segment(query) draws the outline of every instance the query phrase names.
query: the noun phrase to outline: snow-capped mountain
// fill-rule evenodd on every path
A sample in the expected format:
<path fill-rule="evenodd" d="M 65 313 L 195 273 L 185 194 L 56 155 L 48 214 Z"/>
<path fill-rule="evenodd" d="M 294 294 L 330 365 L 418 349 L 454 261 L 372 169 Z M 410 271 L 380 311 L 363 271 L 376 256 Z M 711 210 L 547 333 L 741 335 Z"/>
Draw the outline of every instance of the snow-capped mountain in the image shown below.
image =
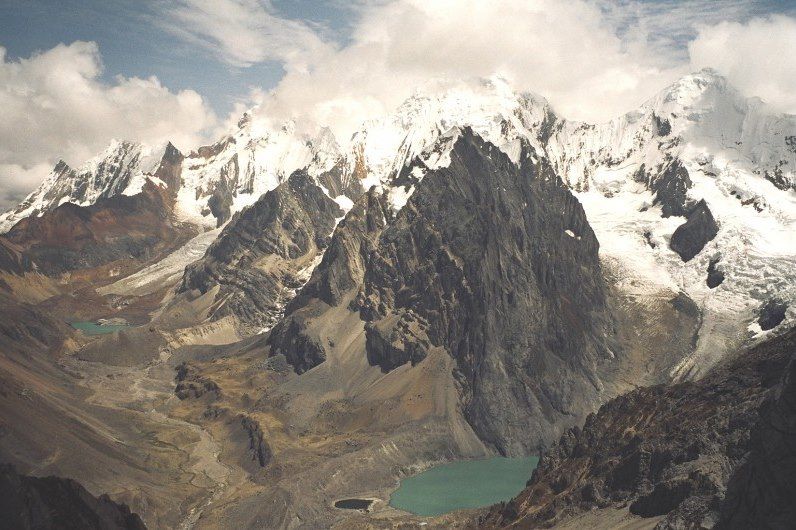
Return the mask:
<path fill-rule="evenodd" d="M 796 286 L 791 279 L 796 259 L 796 117 L 772 113 L 761 100 L 745 98 L 711 69 L 686 76 L 647 101 L 639 109 L 597 126 L 570 121 L 558 116 L 544 98 L 514 91 L 505 80 L 497 78 L 449 86 L 444 90 L 420 89 L 390 114 L 369 120 L 346 142 L 341 142 L 326 128 L 311 137 L 290 121 L 274 129 L 258 118 L 256 111 L 245 114 L 231 134 L 184 157 L 174 192 L 174 212 L 178 220 L 213 229 L 275 187 L 297 169 L 304 169 L 345 209 L 354 195 L 376 184 L 386 189 L 394 209 L 402 208 L 424 169 L 449 164 L 447 155 L 459 128 L 467 125 L 518 163 L 525 147 L 544 158 L 578 196 L 599 239 L 603 260 L 616 270 L 628 292 L 647 297 L 662 289 L 687 292 L 704 310 L 703 332 L 691 365 L 679 367 L 682 375 L 713 361 L 705 351 L 718 351 L 712 337 L 736 334 L 740 322 L 752 322 L 755 311 L 767 300 L 796 301 Z M 75 171 L 62 162 L 20 206 L 0 217 L 0 228 L 6 229 L 23 217 L 38 214 L 68 201 L 83 205 L 111 195 L 137 193 L 147 177 L 159 184 L 156 173 L 168 148 L 151 148 L 126 142 L 113 142 L 107 150 Z M 672 236 L 698 210 L 716 223 L 715 237 L 702 239 L 688 256 L 673 251 Z M 705 283 L 708 268 L 728 278 L 718 286 Z M 753 324 L 750 330 L 761 335 L 762 330 Z M 412 166 L 412 175 L 401 174 Z"/>
<path fill-rule="evenodd" d="M 86 162 L 75 170 L 62 160 L 58 162 L 52 171 L 44 180 L 39 187 L 14 209 L 0 216 L 0 231 L 5 232 L 19 220 L 32 215 L 40 215 L 44 212 L 67 202 L 83 206 L 93 204 L 100 199 L 122 194 L 133 195 L 140 192 L 147 178 L 151 179 L 157 184 L 165 186 L 155 175 L 158 169 L 164 162 L 164 158 L 178 152 L 170 143 L 154 147 L 128 141 L 112 140 L 108 147 L 101 153 Z"/>
<path fill-rule="evenodd" d="M 441 99 L 417 94 L 390 116 L 367 124 L 357 137 L 370 169 L 371 183 L 381 182 L 388 188 L 394 207 L 402 207 L 412 187 L 389 185 L 403 167 L 418 155 L 431 167 L 447 163 L 446 151 L 453 143 L 445 138 L 447 129 L 467 124 L 518 162 L 524 141 L 546 158 L 583 204 L 600 243 L 602 260 L 622 279 L 622 290 L 634 297 L 653 297 L 662 292 L 686 292 L 703 311 L 703 323 L 694 354 L 671 375 L 680 378 L 705 372 L 734 341 L 767 334 L 756 322 L 761 307 L 772 299 L 794 305 L 796 288 L 793 273 L 796 257 L 796 116 L 774 114 L 758 98 L 746 98 L 714 71 L 705 70 L 685 77 L 647 101 L 637 110 L 598 126 L 574 122 L 558 117 L 542 98 L 513 92 L 504 81 L 493 79 L 476 86 L 450 90 Z M 717 226 L 715 236 L 698 242 L 694 257 L 678 255 L 671 240 L 702 200 Z M 727 279 L 719 285 L 707 285 L 708 270 L 717 271 Z"/>
<path fill-rule="evenodd" d="M 745 98 L 711 69 L 686 76 L 651 99 L 638 110 L 599 126 L 557 121 L 544 149 L 557 171 L 576 192 L 600 241 L 602 257 L 619 270 L 627 290 L 644 297 L 661 288 L 684 291 L 700 305 L 704 316 L 696 351 L 673 375 L 678 376 L 704 372 L 731 341 L 737 339 L 743 323 L 753 321 L 749 330 L 759 336 L 764 334 L 753 318 L 765 302 L 774 299 L 790 302 L 796 301 L 796 284 L 792 276 L 796 259 L 796 116 L 773 114 L 758 98 Z M 717 234 L 692 258 L 686 261 L 672 250 L 671 239 L 689 213 L 661 199 L 675 172 L 686 202 L 692 205 L 703 199 L 718 224 Z M 709 269 L 719 270 L 728 279 L 717 286 L 707 286 L 706 275 Z"/>
<path fill-rule="evenodd" d="M 501 80 L 490 80 L 466 95 L 454 90 L 441 99 L 416 97 L 404 104 L 393 117 L 370 124 L 361 134 L 399 130 L 404 123 L 413 124 L 402 137 L 393 166 L 374 173 L 386 184 L 415 154 L 445 164 L 445 148 L 433 145 L 447 127 L 467 124 L 518 162 L 523 140 L 545 157 L 581 201 L 601 244 L 601 256 L 622 277 L 625 290 L 638 296 L 653 296 L 662 289 L 687 292 L 704 310 L 703 329 L 694 355 L 673 376 L 705 371 L 724 348 L 715 337 L 737 337 L 742 322 L 752 322 L 750 332 L 764 334 L 753 318 L 766 300 L 796 301 L 796 285 L 792 275 L 796 257 L 796 116 L 774 114 L 758 98 L 746 98 L 710 69 L 686 76 L 645 103 L 638 110 L 597 126 L 560 119 L 542 98 L 514 93 Z M 696 255 L 687 259 L 672 250 L 671 238 L 701 200 L 717 223 L 717 235 L 702 242 Z M 707 286 L 707 270 L 718 270 L 728 279 L 720 285 Z M 407 200 L 401 188 L 390 189 L 397 207 Z M 378 160 L 378 144 L 370 148 L 377 152 L 367 160 Z"/>
<path fill-rule="evenodd" d="M 329 129 L 323 129 L 314 138 L 297 133 L 294 122 L 288 122 L 275 130 L 270 130 L 255 121 L 248 112 L 239 121 L 237 130 L 210 146 L 203 147 L 188 155 L 183 165 L 182 180 L 177 197 L 175 212 L 179 218 L 201 225 L 215 224 L 225 221 L 230 215 L 252 204 L 264 193 L 274 188 L 296 170 L 306 168 L 314 177 L 332 169 L 341 157 L 340 148 Z"/>
<path fill-rule="evenodd" d="M 343 147 L 328 128 L 321 129 L 314 137 L 297 131 L 296 123 L 288 122 L 272 129 L 248 112 L 241 118 L 236 129 L 212 145 L 202 147 L 187 155 L 183 164 L 175 208 L 178 219 L 207 227 L 217 224 L 216 202 L 228 202 L 230 213 L 238 212 L 284 180 L 295 170 L 305 168 L 315 177 L 337 168 L 343 181 L 356 179 L 364 189 L 376 184 L 388 184 L 392 176 L 416 157 L 433 146 L 439 137 L 454 127 L 469 125 L 485 138 L 504 149 L 516 160 L 520 149 L 520 137 L 535 142 L 535 130 L 540 128 L 551 111 L 545 100 L 528 94 L 518 95 L 501 79 L 491 79 L 475 85 L 465 84 L 451 88 L 441 94 L 429 91 L 419 91 L 392 113 L 366 122 Z M 66 202 L 82 205 L 91 204 L 99 198 L 121 193 L 132 194 L 139 191 L 145 179 L 154 176 L 165 147 L 152 148 L 129 142 L 114 141 L 105 151 L 74 171 L 61 161 L 49 176 L 17 208 L 0 216 L 0 230 L 6 230 L 22 217 L 38 214 Z"/>
<path fill-rule="evenodd" d="M 337 167 L 346 179 L 356 177 L 364 187 L 388 183 L 416 157 L 425 153 L 427 163 L 444 163 L 444 153 L 427 152 L 452 128 L 467 126 L 518 161 L 522 141 L 547 156 L 560 176 L 577 192 L 596 188 L 604 194 L 619 190 L 642 165 L 648 173 L 672 158 L 695 163 L 706 172 L 727 172 L 730 168 L 761 176 L 783 191 L 796 187 L 796 117 L 771 114 L 760 100 L 744 98 L 714 71 L 704 70 L 678 81 L 636 110 L 607 123 L 595 125 L 569 121 L 558 116 L 543 98 L 527 93 L 517 93 L 501 78 L 459 84 L 443 91 L 419 90 L 392 113 L 367 121 L 346 144 L 341 144 L 326 127 L 313 137 L 299 132 L 292 121 L 272 129 L 246 112 L 232 133 L 187 155 L 182 169 L 176 212 L 181 219 L 203 225 L 214 221 L 208 202 L 221 189 L 231 196 L 233 213 L 254 202 L 263 193 L 271 189 L 297 169 L 305 168 L 315 177 Z M 150 147 L 114 139 L 107 149 L 75 170 L 61 160 L 48 177 L 18 207 L 0 217 L 3 229 L 20 218 L 53 208 L 67 201 L 84 206 L 109 195 L 138 193 L 145 179 L 154 176 L 167 146 Z"/>

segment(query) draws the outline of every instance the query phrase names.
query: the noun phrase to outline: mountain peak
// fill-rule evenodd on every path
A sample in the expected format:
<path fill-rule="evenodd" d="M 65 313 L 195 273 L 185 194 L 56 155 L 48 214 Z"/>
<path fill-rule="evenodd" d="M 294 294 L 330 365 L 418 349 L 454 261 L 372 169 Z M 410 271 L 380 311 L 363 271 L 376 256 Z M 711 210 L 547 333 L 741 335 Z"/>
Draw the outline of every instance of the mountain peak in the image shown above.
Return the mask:
<path fill-rule="evenodd" d="M 687 109 L 700 103 L 713 101 L 720 99 L 735 101 L 742 101 L 746 99 L 731 85 L 727 79 L 712 68 L 706 68 L 684 76 L 670 85 L 650 101 L 657 108 L 678 108 Z"/>
<path fill-rule="evenodd" d="M 62 174 L 71 170 L 71 168 L 63 159 L 59 159 L 52 171 L 54 173 L 58 174 Z"/>

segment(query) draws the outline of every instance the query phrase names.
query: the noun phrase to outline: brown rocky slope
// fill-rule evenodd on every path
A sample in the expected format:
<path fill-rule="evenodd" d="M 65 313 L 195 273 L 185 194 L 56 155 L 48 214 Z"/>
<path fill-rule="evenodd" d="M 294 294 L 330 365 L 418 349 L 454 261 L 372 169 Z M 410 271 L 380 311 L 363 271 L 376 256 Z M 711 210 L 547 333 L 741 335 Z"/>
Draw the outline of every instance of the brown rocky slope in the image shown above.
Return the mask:
<path fill-rule="evenodd" d="M 572 429 L 545 453 L 525 490 L 509 503 L 495 507 L 478 521 L 478 526 L 524 528 L 553 527 L 573 516 L 607 508 L 627 508 L 631 514 L 645 518 L 662 517 L 655 528 L 792 528 L 796 517 L 796 482 L 792 478 L 796 470 L 796 328 L 763 343 L 716 367 L 709 375 L 699 381 L 642 388 L 606 403 L 598 412 L 589 416 L 583 428 Z"/>
<path fill-rule="evenodd" d="M 145 530 L 145 526 L 137 514 L 131 513 L 127 505 L 114 503 L 106 494 L 98 498 L 93 496 L 76 481 L 52 476 L 40 478 L 21 475 L 17 473 L 13 466 L 0 464 L 0 513 L 3 519 L 0 526 L 22 530 Z"/>

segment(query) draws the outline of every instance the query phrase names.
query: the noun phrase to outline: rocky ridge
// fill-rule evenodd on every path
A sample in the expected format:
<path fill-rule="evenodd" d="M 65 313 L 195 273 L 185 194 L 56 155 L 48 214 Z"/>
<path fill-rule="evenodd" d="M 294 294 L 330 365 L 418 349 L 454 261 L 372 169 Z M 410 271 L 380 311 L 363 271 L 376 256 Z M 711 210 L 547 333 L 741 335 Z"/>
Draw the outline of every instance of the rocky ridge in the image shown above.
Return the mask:
<path fill-rule="evenodd" d="M 367 357 L 386 372 L 406 363 L 418 364 L 433 347 L 444 347 L 457 362 L 456 374 L 466 417 L 482 439 L 504 453 L 518 454 L 543 444 L 560 425 L 574 421 L 597 402 L 600 387 L 596 365 L 602 360 L 612 358 L 611 321 L 606 305 L 606 289 L 597 255 L 598 244 L 579 203 L 544 164 L 534 165 L 531 151 L 519 167 L 500 151 L 466 128 L 453 146 L 450 166 L 427 172 L 406 205 L 382 233 L 368 261 L 359 308 L 365 323 Z M 521 428 L 523 417 L 534 417 L 534 424 Z"/>
<path fill-rule="evenodd" d="M 596 365 L 614 356 L 610 317 L 598 257 L 598 244 L 578 202 L 544 163 L 536 164 L 530 147 L 521 168 L 468 128 L 457 134 L 448 167 L 427 171 L 404 207 L 394 216 L 388 207 L 387 194 L 373 189 L 357 201 L 337 227 L 329 248 L 307 284 L 301 289 L 267 339 L 273 355 L 282 354 L 299 374 L 325 362 L 328 348 L 311 329 L 322 314 L 346 301 L 364 322 L 367 362 L 388 372 L 407 363 L 418 364 L 435 348 L 443 348 L 456 362 L 455 375 L 466 418 L 484 441 L 505 454 L 523 453 L 558 435 L 561 424 L 574 424 L 599 401 L 601 386 Z M 529 415 L 535 419 L 533 425 L 522 423 Z"/>
<path fill-rule="evenodd" d="M 337 219 L 344 214 L 337 204 L 328 197 L 306 172 L 297 171 L 287 181 L 266 193 L 253 205 L 236 216 L 209 247 L 204 257 L 186 268 L 178 293 L 206 293 L 218 286 L 217 302 L 211 310 L 210 321 L 230 315 L 234 316 L 242 329 L 250 335 L 271 327 L 280 314 L 289 290 L 301 286 L 297 277 L 327 245 Z"/>
<path fill-rule="evenodd" d="M 633 514 L 644 518 L 663 517 L 655 528 L 787 528 L 794 517 L 793 504 L 784 500 L 796 494 L 792 481 L 784 477 L 793 471 L 796 410 L 793 399 L 793 371 L 796 366 L 796 332 L 792 330 L 720 364 L 699 381 L 642 388 L 611 400 L 587 418 L 584 427 L 572 429 L 546 451 L 525 490 L 511 502 L 494 508 L 478 522 L 479 527 L 510 527 L 525 528 L 552 527 L 572 516 L 613 507 L 626 507 Z"/>
<path fill-rule="evenodd" d="M 96 498 L 76 481 L 57 477 L 32 477 L 18 474 L 12 465 L 2 464 L 0 468 L 0 511 L 3 515 L 3 526 L 23 530 L 75 529 L 108 530 L 146 530 L 145 526 L 137 514 L 131 512 L 127 505 L 114 503 L 106 494 Z"/>

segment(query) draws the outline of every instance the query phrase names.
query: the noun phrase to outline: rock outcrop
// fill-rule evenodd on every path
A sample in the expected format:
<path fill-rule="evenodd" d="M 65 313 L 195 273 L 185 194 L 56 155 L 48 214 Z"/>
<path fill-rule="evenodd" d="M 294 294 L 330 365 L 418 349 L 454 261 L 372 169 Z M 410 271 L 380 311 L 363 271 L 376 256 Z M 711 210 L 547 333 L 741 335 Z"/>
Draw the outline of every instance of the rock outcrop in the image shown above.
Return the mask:
<path fill-rule="evenodd" d="M 533 152 L 527 151 L 520 169 L 504 153 L 465 128 L 452 148 L 450 167 L 429 171 L 394 220 L 383 231 L 368 261 L 358 306 L 366 323 L 367 356 L 370 363 L 388 371 L 403 364 L 420 362 L 432 347 L 444 347 L 457 363 L 456 373 L 465 415 L 482 440 L 504 453 L 521 453 L 553 439 L 565 424 L 575 424 L 596 406 L 600 385 L 596 365 L 610 356 L 610 319 L 606 306 L 606 291 L 597 254 L 598 244 L 580 204 L 543 163 L 533 164 Z M 523 419 L 532 416 L 532 425 Z"/>
<path fill-rule="evenodd" d="M 654 204 L 661 206 L 663 217 L 678 216 L 686 216 L 691 209 L 693 204 L 688 199 L 687 192 L 693 185 L 687 170 L 679 160 L 674 160 L 646 184 L 655 194 Z"/>
<path fill-rule="evenodd" d="M 0 463 L 0 527 L 19 530 L 145 530 L 146 528 L 139 516 L 131 511 L 126 505 L 113 502 L 106 494 L 96 498 L 75 480 L 56 477 L 45 477 L 41 478 L 21 475 L 10 465 Z"/>
<path fill-rule="evenodd" d="M 763 331 L 767 331 L 772 329 L 782 323 L 785 318 L 788 306 L 788 304 L 781 300 L 777 299 L 770 299 L 763 304 L 759 310 L 758 323 Z"/>
<path fill-rule="evenodd" d="M 271 355 L 284 355 L 285 359 L 297 374 L 301 374 L 324 362 L 327 357 L 326 349 L 319 338 L 308 332 L 308 325 L 318 312 L 304 310 L 291 313 L 274 326 L 267 340 L 267 344 L 271 345 Z"/>
<path fill-rule="evenodd" d="M 267 466 L 271 459 L 272 455 L 271 449 L 265 440 L 264 434 L 260 425 L 257 421 L 246 415 L 240 415 L 241 425 L 248 438 L 249 445 L 248 449 L 252 461 L 262 468 Z"/>
<path fill-rule="evenodd" d="M 690 261 L 704 248 L 707 243 L 716 237 L 719 227 L 705 201 L 701 200 L 688 214 L 686 222 L 678 227 L 673 234 L 670 241 L 670 248 L 678 254 L 684 262 Z"/>
<path fill-rule="evenodd" d="M 725 273 L 721 270 L 716 267 L 719 262 L 719 258 L 715 258 L 710 260 L 707 271 L 706 283 L 709 288 L 713 289 L 717 287 L 724 282 L 725 278 Z"/>
<path fill-rule="evenodd" d="M 525 490 L 508 504 L 497 506 L 480 522 L 484 527 L 550 527 L 569 516 L 604 508 L 628 506 L 631 513 L 644 517 L 665 516 L 656 528 L 787 528 L 782 521 L 793 521 L 793 483 L 796 418 L 793 357 L 796 353 L 796 329 L 760 345 L 720 365 L 700 381 L 643 388 L 611 400 L 588 418 L 583 428 L 573 428 L 545 453 Z"/>
<path fill-rule="evenodd" d="M 296 372 L 302 373 L 326 360 L 325 348 L 321 341 L 308 331 L 308 325 L 329 307 L 339 305 L 362 286 L 367 262 L 371 253 L 377 245 L 378 238 L 392 214 L 382 194 L 373 188 L 359 198 L 345 217 L 338 225 L 321 262 L 313 272 L 312 276 L 286 308 L 286 317 L 275 326 L 267 340 L 273 355 L 283 354 Z"/>
<path fill-rule="evenodd" d="M 198 398 L 206 394 L 210 394 L 216 398 L 220 395 L 221 391 L 218 385 L 211 379 L 204 377 L 198 369 L 190 363 L 184 362 L 176 367 L 177 373 L 175 377 L 176 384 L 174 392 L 177 397 L 181 400 L 192 398 Z"/>
<path fill-rule="evenodd" d="M 308 266 L 317 253 L 327 245 L 337 219 L 344 214 L 338 205 L 328 197 L 306 172 L 298 171 L 277 187 L 263 195 L 257 202 L 234 218 L 207 251 L 202 259 L 186 268 L 179 292 L 195 291 L 206 293 L 218 285 L 217 304 L 211 315 L 211 320 L 231 315 L 237 318 L 243 331 L 250 334 L 271 326 L 280 314 L 289 291 L 298 286 L 296 277 L 301 268 Z"/>
<path fill-rule="evenodd" d="M 728 482 L 726 496 L 722 505 L 718 528 L 790 528 L 796 521 L 796 482 L 794 478 L 796 474 L 796 353 L 791 347 L 791 359 L 785 371 L 781 385 L 773 391 L 761 407 L 758 421 L 752 430 L 748 456 Z"/>

